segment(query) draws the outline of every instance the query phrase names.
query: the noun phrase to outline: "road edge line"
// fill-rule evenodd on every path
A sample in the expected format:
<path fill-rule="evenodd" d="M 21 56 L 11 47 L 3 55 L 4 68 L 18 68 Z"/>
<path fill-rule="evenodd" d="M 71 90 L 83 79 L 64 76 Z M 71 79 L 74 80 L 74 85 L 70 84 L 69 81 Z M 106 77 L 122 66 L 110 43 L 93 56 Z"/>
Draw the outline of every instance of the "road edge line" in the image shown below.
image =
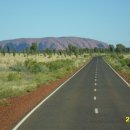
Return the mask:
<path fill-rule="evenodd" d="M 65 81 L 57 88 L 44 99 L 37 105 L 29 112 L 20 120 L 20 122 L 15 125 L 12 129 L 12 130 L 16 130 L 23 124 L 21 123 L 25 123 L 24 122 L 32 113 L 33 115 L 33 111 L 34 112 L 44 103 L 54 94 L 61 88 L 62 88 L 62 86 L 68 82 L 70 80 L 78 73 L 87 65 L 91 62 L 93 58 L 89 58 L 91 59 L 84 65 L 76 72 L 69 78 Z"/>
<path fill-rule="evenodd" d="M 109 66 L 118 77 L 129 87 L 130 87 L 130 85 L 118 72 L 108 63 L 107 63 L 104 59 L 103 57 L 104 62 Z"/>

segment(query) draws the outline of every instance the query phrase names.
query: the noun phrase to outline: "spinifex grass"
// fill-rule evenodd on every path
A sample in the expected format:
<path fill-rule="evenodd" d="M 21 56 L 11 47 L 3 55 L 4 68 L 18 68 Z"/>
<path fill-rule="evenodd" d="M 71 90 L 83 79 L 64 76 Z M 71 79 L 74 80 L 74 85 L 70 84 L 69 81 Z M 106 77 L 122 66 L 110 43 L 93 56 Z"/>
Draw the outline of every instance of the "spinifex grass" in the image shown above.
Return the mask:
<path fill-rule="evenodd" d="M 111 55 L 107 55 L 105 58 L 105 59 L 115 70 L 128 74 L 130 77 L 130 59 L 129 54 L 123 54 L 119 55 L 113 54 Z"/>
<path fill-rule="evenodd" d="M 33 55 L 25 56 L 22 54 L 16 54 L 15 58 L 12 54 L 7 54 L 4 56 L 0 55 L 0 97 L 1 99 L 4 98 L 12 97 L 22 95 L 29 92 L 34 90 L 39 86 L 42 84 L 47 84 L 51 81 L 54 81 L 58 79 L 63 77 L 82 65 L 91 58 L 90 57 L 90 56 L 85 54 L 85 56 L 83 55 L 77 57 L 73 55 L 72 56 L 68 56 L 60 55 L 62 56 L 56 55 L 52 55 L 50 58 L 48 55 L 44 56 L 43 54 L 37 55 Z"/>

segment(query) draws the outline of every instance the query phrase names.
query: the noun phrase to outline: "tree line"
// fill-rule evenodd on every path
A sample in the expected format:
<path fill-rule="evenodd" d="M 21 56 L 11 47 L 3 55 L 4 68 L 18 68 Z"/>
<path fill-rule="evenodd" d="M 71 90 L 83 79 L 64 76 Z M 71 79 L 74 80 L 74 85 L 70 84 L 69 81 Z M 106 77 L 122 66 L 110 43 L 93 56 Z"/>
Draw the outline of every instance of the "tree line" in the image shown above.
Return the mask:
<path fill-rule="evenodd" d="M 44 55 L 48 54 L 49 55 L 55 54 L 62 55 L 62 54 L 67 55 L 75 55 L 77 57 L 79 55 L 81 55 L 85 53 L 93 54 L 94 53 L 115 53 L 119 54 L 124 53 L 130 53 L 130 48 L 126 48 L 123 44 L 118 44 L 115 46 L 111 44 L 110 44 L 108 48 L 90 48 L 92 49 L 88 48 L 79 48 L 71 44 L 69 44 L 67 48 L 64 50 L 49 49 L 47 48 L 44 50 L 40 50 L 38 44 L 36 43 L 32 43 L 30 47 L 26 48 L 22 51 L 21 52 L 17 52 L 16 49 L 10 50 L 12 49 L 8 46 L 4 47 L 5 48 L 0 47 L 0 51 L 4 56 L 7 53 L 13 53 L 13 57 L 14 55 L 15 57 L 16 53 L 22 53 L 26 55 L 35 54 L 39 54 L 43 53 Z"/>
<path fill-rule="evenodd" d="M 110 44 L 109 46 L 109 50 L 112 54 L 114 52 L 118 54 L 125 53 L 130 53 L 130 48 L 125 47 L 124 45 L 120 43 L 121 44 L 117 44 L 115 48 L 114 45 Z"/>

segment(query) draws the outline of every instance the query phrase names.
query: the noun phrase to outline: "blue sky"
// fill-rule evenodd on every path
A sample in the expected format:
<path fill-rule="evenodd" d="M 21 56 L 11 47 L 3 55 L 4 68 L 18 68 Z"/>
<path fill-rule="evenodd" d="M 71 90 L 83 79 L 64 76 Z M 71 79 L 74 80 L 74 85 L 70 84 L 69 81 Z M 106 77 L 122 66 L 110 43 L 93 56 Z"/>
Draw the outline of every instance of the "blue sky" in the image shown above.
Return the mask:
<path fill-rule="evenodd" d="M 47 37 L 74 36 L 90 38 L 103 41 L 112 44 L 122 43 L 130 48 L 130 0 L 0 0 L 0 40 L 4 40 L 18 38 L 30 38 L 32 37 L 36 38 Z"/>

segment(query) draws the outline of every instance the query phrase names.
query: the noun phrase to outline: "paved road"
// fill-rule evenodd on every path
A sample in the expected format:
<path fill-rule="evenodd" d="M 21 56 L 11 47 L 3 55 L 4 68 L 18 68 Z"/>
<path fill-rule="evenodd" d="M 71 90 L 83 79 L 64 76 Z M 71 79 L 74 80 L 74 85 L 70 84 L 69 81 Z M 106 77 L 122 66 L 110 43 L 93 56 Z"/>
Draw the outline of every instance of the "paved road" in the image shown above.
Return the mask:
<path fill-rule="evenodd" d="M 130 130 L 130 122 L 128 123 L 125 122 L 125 117 L 130 115 L 130 88 L 117 76 L 103 60 L 101 57 L 96 57 L 68 82 L 60 89 L 30 116 L 17 130 Z"/>

